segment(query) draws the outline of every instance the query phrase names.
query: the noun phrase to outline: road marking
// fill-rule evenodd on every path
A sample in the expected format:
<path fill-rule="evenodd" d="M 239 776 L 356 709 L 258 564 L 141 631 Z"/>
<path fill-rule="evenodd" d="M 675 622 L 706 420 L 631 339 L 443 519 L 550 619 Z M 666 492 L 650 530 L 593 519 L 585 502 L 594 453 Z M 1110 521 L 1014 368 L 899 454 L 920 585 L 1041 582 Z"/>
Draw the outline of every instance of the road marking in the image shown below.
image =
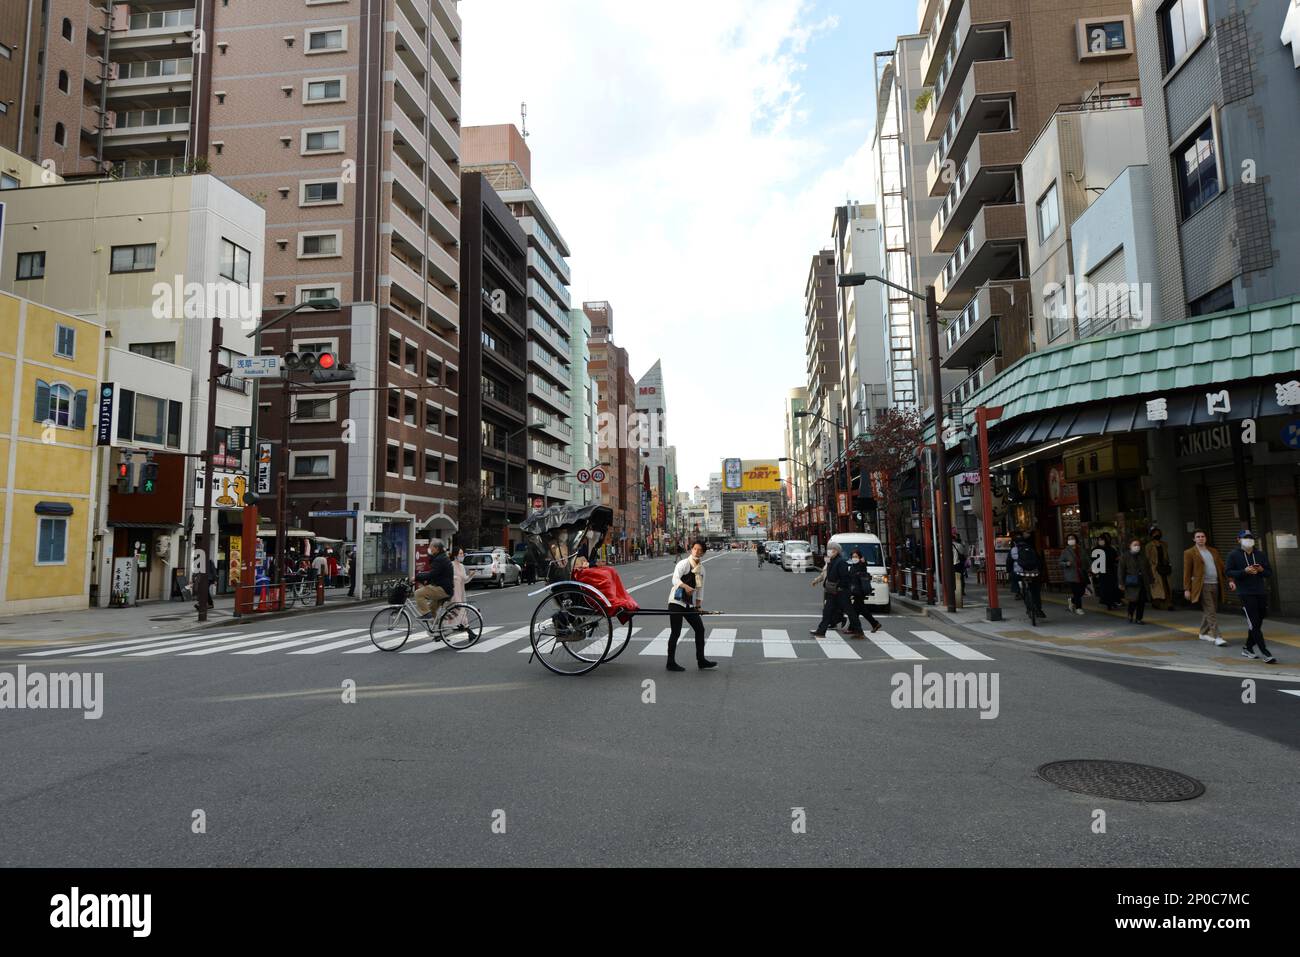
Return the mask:
<path fill-rule="evenodd" d="M 924 655 L 885 632 L 881 631 L 874 634 L 868 633 L 867 638 L 892 658 L 899 660 L 926 660 Z"/>
<path fill-rule="evenodd" d="M 706 641 L 705 652 L 706 657 L 713 656 L 730 658 L 734 656 L 736 629 L 720 629 L 716 628 L 710 630 Z"/>
<path fill-rule="evenodd" d="M 786 630 L 762 629 L 762 640 L 764 656 L 768 658 L 797 658 L 797 655 Z"/>
<path fill-rule="evenodd" d="M 940 633 L 932 631 L 911 631 L 915 636 L 956 658 L 964 660 L 993 660 L 988 656 L 974 649 L 968 647 Z"/>
<path fill-rule="evenodd" d="M 221 652 L 248 644 L 249 634 L 239 636 L 191 641 L 178 645 L 171 645 L 151 650 L 134 651 L 124 655 L 134 657 L 139 656 L 143 657 L 163 655 L 203 648 L 213 652 Z M 280 635 L 279 631 L 270 634 Z"/>
<path fill-rule="evenodd" d="M 350 628 L 321 634 L 318 630 L 296 632 L 278 635 L 277 643 L 265 648 L 258 648 L 253 651 L 236 651 L 235 654 L 258 654 L 287 649 L 345 636 L 355 635 L 363 630 L 358 628 Z"/>
<path fill-rule="evenodd" d="M 188 638 L 173 638 L 163 641 L 157 641 L 139 647 L 139 650 L 166 646 L 170 647 L 184 643 Z M 227 633 L 217 633 L 207 636 L 208 639 L 236 640 L 241 637 L 245 637 L 245 633 L 233 632 Z M 117 648 L 73 655 L 73 657 L 99 657 L 117 653 L 122 650 Z"/>
<path fill-rule="evenodd" d="M 22 657 L 41 657 L 68 654 L 96 649 L 115 647 L 121 648 L 140 645 L 163 640 L 178 640 L 202 635 L 203 631 L 166 636 L 155 636 L 82 645 L 66 645 L 55 649 L 36 652 L 24 653 Z"/>
<path fill-rule="evenodd" d="M 623 639 L 623 634 L 622 629 L 627 626 L 619 626 L 617 622 L 614 622 L 610 644 L 611 649 L 616 644 L 621 643 Z M 638 627 L 633 627 L 631 634 L 631 638 L 637 638 L 645 629 Z M 519 654 L 532 654 L 531 640 L 524 648 L 520 649 Z M 549 637 L 544 639 L 544 650 L 549 652 L 549 648 L 545 647 L 545 642 L 549 640 Z M 603 638 L 597 638 L 591 643 L 603 642 Z"/>
<path fill-rule="evenodd" d="M 640 651 L 640 655 L 666 656 L 668 649 L 668 638 L 671 633 L 670 629 L 665 628 Z"/>
<path fill-rule="evenodd" d="M 838 659 L 861 659 L 847 641 L 837 635 L 828 635 L 824 638 L 814 642 L 820 646 L 827 658 Z"/>
<path fill-rule="evenodd" d="M 184 651 L 180 656 L 202 656 L 228 652 L 234 649 L 281 641 L 289 636 L 281 632 L 265 632 L 258 636 L 245 641 L 192 651 Z M 333 637 L 351 633 L 357 629 L 346 630 L 327 635 L 317 636 L 322 638 Z"/>
<path fill-rule="evenodd" d="M 357 690 L 358 694 L 368 697 L 393 696 L 415 694 L 449 694 L 514 690 L 529 686 L 523 682 L 444 687 L 427 684 L 406 684 L 375 686 L 360 686 Z M 338 687 L 297 691 L 258 693 L 215 697 L 203 699 L 212 702 L 230 702 L 321 697 L 332 698 L 341 694 Z"/>
<path fill-rule="evenodd" d="M 481 636 L 478 642 L 465 650 L 465 652 L 486 653 L 514 642 L 529 634 L 529 627 L 522 627 L 493 638 L 487 641 L 483 641 Z M 499 630 L 499 626 L 484 627 L 482 635 Z"/>
<path fill-rule="evenodd" d="M 423 633 L 417 635 L 413 635 L 406 646 L 400 649 L 399 654 L 431 654 L 449 647 L 442 641 L 435 640 L 431 634 Z M 347 653 L 357 653 L 355 652 L 343 652 Z"/>
<path fill-rule="evenodd" d="M 1282 693 L 1295 696 L 1300 696 L 1300 690 L 1279 689 Z"/>
<path fill-rule="evenodd" d="M 363 643 L 367 643 L 370 641 L 368 629 L 361 635 L 322 645 L 317 645 L 288 652 L 291 655 L 312 655 Z"/>

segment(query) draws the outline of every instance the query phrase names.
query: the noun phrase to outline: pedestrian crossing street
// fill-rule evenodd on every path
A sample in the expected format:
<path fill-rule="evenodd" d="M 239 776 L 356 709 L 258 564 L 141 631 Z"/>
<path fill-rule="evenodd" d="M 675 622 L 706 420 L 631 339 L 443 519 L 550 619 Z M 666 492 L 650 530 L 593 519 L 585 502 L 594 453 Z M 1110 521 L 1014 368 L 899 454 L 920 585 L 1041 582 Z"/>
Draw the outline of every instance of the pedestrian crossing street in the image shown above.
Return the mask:
<path fill-rule="evenodd" d="M 74 659 L 119 658 L 133 659 L 205 657 L 215 655 L 248 656 L 273 655 L 300 656 L 331 654 L 359 655 L 380 653 L 370 641 L 368 627 L 337 630 L 319 629 L 260 632 L 196 632 L 57 647 L 23 653 L 19 657 Z M 882 659 L 913 661 L 954 658 L 965 661 L 989 661 L 991 657 L 933 630 L 906 630 L 891 634 L 883 630 L 859 640 L 847 640 L 831 632 L 821 639 L 813 639 L 804 632 L 793 637 L 788 630 L 773 628 L 738 629 L 718 627 L 706 631 L 706 656 L 712 658 L 814 659 L 847 660 Z M 486 627 L 478 643 L 458 654 L 531 653 L 527 628 Z M 669 629 L 633 628 L 631 644 L 623 654 L 666 658 Z M 397 654 L 431 654 L 450 650 L 422 633 L 413 635 Z M 693 655 L 694 641 L 690 630 L 685 628 L 677 654 L 684 662 Z M 618 628 L 611 647 L 616 648 L 627 632 Z"/>

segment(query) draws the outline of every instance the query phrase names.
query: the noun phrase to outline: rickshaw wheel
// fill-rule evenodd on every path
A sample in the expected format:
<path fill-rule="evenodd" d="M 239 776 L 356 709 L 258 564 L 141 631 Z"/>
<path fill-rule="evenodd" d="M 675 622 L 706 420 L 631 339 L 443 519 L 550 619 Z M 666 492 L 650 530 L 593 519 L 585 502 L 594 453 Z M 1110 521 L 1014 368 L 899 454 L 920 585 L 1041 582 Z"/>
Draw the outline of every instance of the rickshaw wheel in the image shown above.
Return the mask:
<path fill-rule="evenodd" d="M 598 599 L 579 590 L 551 591 L 537 606 L 530 625 L 530 641 L 534 652 L 548 670 L 561 675 L 578 675 L 588 673 L 602 662 L 609 651 L 613 635 L 611 620 Z"/>
<path fill-rule="evenodd" d="M 616 637 L 603 659 L 603 661 L 611 661 L 617 658 L 627 647 L 629 643 L 632 629 L 630 625 L 623 625 L 620 623 L 619 627 L 623 628 L 622 638 Z"/>

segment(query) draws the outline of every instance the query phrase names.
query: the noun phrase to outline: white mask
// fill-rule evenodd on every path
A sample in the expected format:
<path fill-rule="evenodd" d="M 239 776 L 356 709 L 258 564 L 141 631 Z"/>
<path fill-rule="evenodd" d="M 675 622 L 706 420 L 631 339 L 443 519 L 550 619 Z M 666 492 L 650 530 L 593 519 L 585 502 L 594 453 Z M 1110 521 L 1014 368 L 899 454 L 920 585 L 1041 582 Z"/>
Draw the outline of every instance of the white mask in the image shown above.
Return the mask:
<path fill-rule="evenodd" d="M 1077 539 L 1071 537 L 1068 541 L 1068 545 L 1072 547 L 1077 544 Z"/>
<path fill-rule="evenodd" d="M 1129 551 L 1133 554 L 1139 554 L 1141 551 L 1141 546 L 1131 546 Z"/>
<path fill-rule="evenodd" d="M 1251 538 L 1244 538 L 1240 540 L 1241 546 L 1245 549 L 1252 549 L 1255 543 L 1255 540 Z"/>

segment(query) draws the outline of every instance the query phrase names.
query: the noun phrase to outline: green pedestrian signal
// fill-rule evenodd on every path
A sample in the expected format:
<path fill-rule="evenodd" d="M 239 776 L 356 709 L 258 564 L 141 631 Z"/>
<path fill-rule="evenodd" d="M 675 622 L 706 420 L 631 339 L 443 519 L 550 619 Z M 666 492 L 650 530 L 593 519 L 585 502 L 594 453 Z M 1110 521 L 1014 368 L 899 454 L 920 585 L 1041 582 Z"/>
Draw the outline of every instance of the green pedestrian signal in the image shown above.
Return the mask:
<path fill-rule="evenodd" d="M 154 462 L 146 462 L 141 469 L 141 476 L 139 490 L 140 494 L 153 494 L 156 490 L 158 471 L 158 464 Z"/>

